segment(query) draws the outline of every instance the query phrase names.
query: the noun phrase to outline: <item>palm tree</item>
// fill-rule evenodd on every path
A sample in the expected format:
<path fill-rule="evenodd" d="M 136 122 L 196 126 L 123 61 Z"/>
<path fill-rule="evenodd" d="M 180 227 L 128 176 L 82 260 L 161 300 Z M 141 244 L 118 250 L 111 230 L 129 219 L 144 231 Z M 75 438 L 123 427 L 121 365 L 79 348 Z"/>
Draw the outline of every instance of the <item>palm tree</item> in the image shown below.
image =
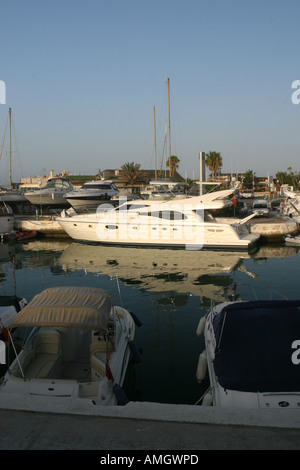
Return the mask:
<path fill-rule="evenodd" d="M 130 163 L 128 161 L 127 163 L 121 166 L 121 176 L 124 178 L 127 185 L 134 185 L 137 180 L 141 177 L 142 173 L 141 169 L 140 171 L 141 166 L 140 164 L 136 164 L 133 162 Z"/>
<path fill-rule="evenodd" d="M 213 151 L 211 151 L 207 154 L 205 162 L 207 164 L 206 165 L 212 173 L 212 178 L 215 179 L 216 174 L 218 170 L 222 167 L 223 163 L 222 156 L 221 158 L 221 153 Z"/>
<path fill-rule="evenodd" d="M 255 172 L 254 174 L 253 170 L 247 170 L 244 175 L 243 183 L 244 183 L 245 188 L 252 186 L 253 190 L 255 186 Z"/>
<path fill-rule="evenodd" d="M 174 178 L 176 170 L 179 168 L 179 163 L 180 161 L 177 156 L 170 156 L 166 164 L 170 169 L 170 177 L 173 178 Z"/>

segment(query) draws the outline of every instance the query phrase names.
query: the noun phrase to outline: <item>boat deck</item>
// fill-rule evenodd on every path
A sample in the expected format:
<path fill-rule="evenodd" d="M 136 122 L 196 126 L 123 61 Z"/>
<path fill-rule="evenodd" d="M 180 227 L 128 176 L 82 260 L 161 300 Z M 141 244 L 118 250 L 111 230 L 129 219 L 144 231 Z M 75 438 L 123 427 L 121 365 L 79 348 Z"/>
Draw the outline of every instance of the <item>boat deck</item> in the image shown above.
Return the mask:
<path fill-rule="evenodd" d="M 58 379 L 76 380 L 79 382 L 87 382 L 91 381 L 91 364 L 89 358 L 81 357 L 75 357 L 74 360 L 63 365 L 62 371 Z"/>

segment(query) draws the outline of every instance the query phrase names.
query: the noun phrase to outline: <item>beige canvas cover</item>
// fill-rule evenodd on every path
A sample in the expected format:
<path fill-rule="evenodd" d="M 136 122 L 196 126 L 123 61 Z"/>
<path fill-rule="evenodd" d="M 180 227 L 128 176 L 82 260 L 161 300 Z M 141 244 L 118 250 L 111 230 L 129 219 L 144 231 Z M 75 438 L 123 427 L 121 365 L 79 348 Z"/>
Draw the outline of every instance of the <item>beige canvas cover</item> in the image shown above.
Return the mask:
<path fill-rule="evenodd" d="M 32 299 L 25 308 L 19 312 L 9 327 L 12 328 L 23 326 L 31 327 L 36 326 L 65 326 L 74 328 L 102 330 L 106 330 L 108 318 L 113 304 L 112 298 L 109 292 L 99 288 L 74 286 L 61 286 L 46 289 Z"/>

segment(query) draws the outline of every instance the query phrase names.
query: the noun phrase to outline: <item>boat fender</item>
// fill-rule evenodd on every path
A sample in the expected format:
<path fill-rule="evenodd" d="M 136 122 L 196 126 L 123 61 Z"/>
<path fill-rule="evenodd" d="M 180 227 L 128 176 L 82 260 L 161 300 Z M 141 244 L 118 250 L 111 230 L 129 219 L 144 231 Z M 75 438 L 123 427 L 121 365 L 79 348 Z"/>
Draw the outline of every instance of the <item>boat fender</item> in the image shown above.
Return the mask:
<path fill-rule="evenodd" d="M 132 317 L 136 326 L 139 327 L 143 326 L 143 324 L 139 319 L 134 313 L 130 312 L 130 314 Z"/>
<path fill-rule="evenodd" d="M 135 341 L 128 341 L 128 343 L 131 353 L 133 357 L 133 361 L 134 363 L 138 363 L 141 362 L 141 356 L 134 342 Z"/>
<path fill-rule="evenodd" d="M 199 357 L 197 369 L 196 373 L 196 377 L 198 381 L 198 382 L 202 382 L 205 378 L 207 370 L 207 354 L 205 349 L 200 355 Z"/>
<path fill-rule="evenodd" d="M 209 393 L 206 393 L 204 397 L 202 402 L 202 406 L 212 406 L 213 400 L 212 393 L 208 392 Z"/>
<path fill-rule="evenodd" d="M 125 406 L 129 401 L 129 400 L 126 394 L 121 386 L 116 383 L 113 386 L 113 391 L 118 401 L 118 404 Z"/>
<path fill-rule="evenodd" d="M 201 318 L 198 324 L 198 326 L 196 332 L 197 336 L 201 336 L 203 332 L 206 320 L 205 316 Z"/>

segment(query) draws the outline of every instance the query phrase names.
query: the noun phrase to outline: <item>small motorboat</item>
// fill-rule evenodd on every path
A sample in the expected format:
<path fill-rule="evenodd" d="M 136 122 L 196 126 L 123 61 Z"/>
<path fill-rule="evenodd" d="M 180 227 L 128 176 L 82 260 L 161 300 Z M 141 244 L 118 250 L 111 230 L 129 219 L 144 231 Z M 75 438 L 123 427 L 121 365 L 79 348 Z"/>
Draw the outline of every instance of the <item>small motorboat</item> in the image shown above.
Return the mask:
<path fill-rule="evenodd" d="M 14 399 L 13 407 L 30 400 L 30 410 L 38 409 L 41 397 L 47 398 L 45 406 L 49 403 L 55 409 L 65 412 L 71 409 L 84 407 L 84 401 L 88 407 L 107 405 L 126 404 L 128 401 L 122 387 L 131 354 L 137 362 L 141 359 L 134 345 L 135 324 L 134 316 L 122 307 L 114 306 L 112 298 L 108 291 L 99 288 L 98 287 L 54 287 L 46 289 L 32 299 L 25 308 L 16 315 L 9 328 L 29 327 L 32 334 L 9 368 L 0 386 L 0 403 L 4 405 L 13 393 Z"/>
<path fill-rule="evenodd" d="M 35 230 L 31 230 L 17 231 L 14 230 L 8 234 L 6 234 L 2 236 L 2 240 L 7 242 L 11 242 L 15 241 L 20 242 L 24 242 L 32 240 L 37 237 L 37 233 Z"/>
<path fill-rule="evenodd" d="M 16 237 L 17 241 L 26 241 L 34 239 L 37 235 L 37 232 L 34 230 L 23 230 L 25 231 L 20 231 L 16 232 Z"/>
<path fill-rule="evenodd" d="M 286 245 L 293 246 L 299 246 L 300 248 L 300 236 L 293 236 L 289 234 L 284 237 L 285 243 Z"/>
<path fill-rule="evenodd" d="M 24 193 L 25 198 L 33 205 L 38 207 L 40 206 L 42 207 L 59 208 L 69 207 L 70 205 L 63 195 L 73 190 L 73 187 L 71 183 L 68 178 L 62 177 L 54 177 L 47 180 L 47 184 L 40 189 L 32 190 Z"/>
<path fill-rule="evenodd" d="M 204 395 L 202 404 L 220 407 L 245 408 L 288 408 L 299 409 L 300 379 L 300 306 L 300 300 L 255 300 L 245 301 L 224 302 L 211 308 L 207 316 L 201 318 L 197 329 L 199 335 L 204 332 L 205 344 L 205 351 L 201 353 L 196 374 L 199 382 L 203 381 L 207 368 L 210 381 L 210 387 Z"/>
<path fill-rule="evenodd" d="M 100 204 L 111 200 L 111 198 L 115 197 L 120 193 L 114 182 L 110 181 L 102 180 L 97 180 L 95 181 L 91 181 L 84 183 L 80 189 L 76 189 L 70 192 L 66 193 L 64 197 L 68 202 L 75 210 L 92 209 L 96 209 Z"/>

